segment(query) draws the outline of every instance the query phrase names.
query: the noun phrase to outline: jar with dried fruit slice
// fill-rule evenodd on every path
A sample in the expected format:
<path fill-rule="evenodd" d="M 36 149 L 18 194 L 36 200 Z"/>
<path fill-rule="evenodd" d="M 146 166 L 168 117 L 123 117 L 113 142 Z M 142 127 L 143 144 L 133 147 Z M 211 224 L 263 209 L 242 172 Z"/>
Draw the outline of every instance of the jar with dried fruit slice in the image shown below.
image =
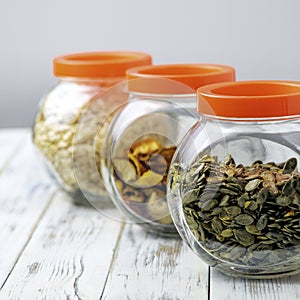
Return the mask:
<path fill-rule="evenodd" d="M 108 127 L 104 141 L 103 158 L 101 165 L 105 185 L 117 207 L 127 216 L 128 221 L 136 223 L 153 232 L 164 234 L 178 234 L 172 222 L 166 198 L 166 186 L 169 167 L 177 146 L 189 127 L 193 125 L 198 117 L 196 110 L 196 101 L 195 92 L 196 88 L 209 82 L 232 81 L 235 76 L 234 69 L 228 66 L 199 64 L 190 65 L 162 65 L 133 68 L 127 71 L 127 86 L 129 94 L 129 103 L 116 111 L 112 116 L 112 120 Z"/>

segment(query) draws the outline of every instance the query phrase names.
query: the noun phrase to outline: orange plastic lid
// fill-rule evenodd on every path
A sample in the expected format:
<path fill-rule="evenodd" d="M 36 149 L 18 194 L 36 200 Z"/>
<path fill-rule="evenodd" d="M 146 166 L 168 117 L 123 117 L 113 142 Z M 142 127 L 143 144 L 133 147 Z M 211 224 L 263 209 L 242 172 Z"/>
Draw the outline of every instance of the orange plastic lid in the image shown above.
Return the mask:
<path fill-rule="evenodd" d="M 247 81 L 213 84 L 202 87 L 197 90 L 197 110 L 203 114 L 234 118 L 270 118 L 275 117 L 300 115 L 300 82 L 288 81 L 281 81 L 274 80 L 270 81 Z"/>
<path fill-rule="evenodd" d="M 92 52 L 72 54 L 55 57 L 53 63 L 54 71 L 54 75 L 58 77 L 75 77 L 90 78 L 113 77 L 125 77 L 125 73 L 128 68 L 145 65 L 151 65 L 152 61 L 151 55 L 142 52 L 122 51 L 110 51 L 106 52 Z"/>
<path fill-rule="evenodd" d="M 189 90 L 195 93 L 196 89 L 204 85 L 220 82 L 233 81 L 235 80 L 235 69 L 229 66 L 212 64 L 172 64 L 170 65 L 163 65 L 145 66 L 134 68 L 127 70 L 126 75 L 128 82 L 128 87 L 129 91 L 144 93 L 163 94 L 168 94 L 185 93 Z M 162 78 L 169 79 L 169 84 L 163 84 L 164 81 L 158 81 Z M 180 89 L 180 85 L 176 84 L 172 85 L 171 80 L 182 83 L 182 89 Z M 132 80 L 134 79 L 140 79 L 138 80 Z"/>

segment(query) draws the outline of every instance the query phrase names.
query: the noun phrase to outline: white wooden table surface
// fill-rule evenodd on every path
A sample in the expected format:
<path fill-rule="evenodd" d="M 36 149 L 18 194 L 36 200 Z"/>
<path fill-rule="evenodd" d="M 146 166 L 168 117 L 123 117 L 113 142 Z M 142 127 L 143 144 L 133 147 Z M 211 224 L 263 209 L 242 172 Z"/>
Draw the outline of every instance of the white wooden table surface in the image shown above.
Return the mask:
<path fill-rule="evenodd" d="M 94 209 L 74 206 L 71 201 L 52 181 L 35 155 L 31 142 L 30 129 L 2 129 L 0 133 L 0 299 L 20 299 L 24 300 L 39 299 L 111 299 L 115 300 L 124 299 L 208 299 L 212 300 L 275 299 L 291 300 L 300 299 L 300 276 L 270 280 L 248 280 L 231 278 L 221 274 L 205 264 L 178 238 L 165 238 L 149 234 L 138 226 L 117 222 L 105 217 Z"/>

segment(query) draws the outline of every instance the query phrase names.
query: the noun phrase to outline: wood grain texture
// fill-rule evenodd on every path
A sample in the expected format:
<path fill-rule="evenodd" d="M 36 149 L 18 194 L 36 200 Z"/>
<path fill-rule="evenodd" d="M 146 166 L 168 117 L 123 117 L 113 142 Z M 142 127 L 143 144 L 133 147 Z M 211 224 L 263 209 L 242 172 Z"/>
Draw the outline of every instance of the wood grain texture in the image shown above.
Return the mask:
<path fill-rule="evenodd" d="M 170 299 L 175 300 L 180 299 L 207 299 L 208 291 L 208 267 L 197 258 L 182 242 L 179 238 L 177 239 L 162 237 L 147 233 L 141 228 L 136 225 L 131 225 L 127 224 L 124 230 L 104 293 L 103 299 L 107 300 L 124 299 L 136 300 L 141 299 L 154 299 L 163 300 Z"/>
<path fill-rule="evenodd" d="M 296 276 L 276 279 L 262 280 L 245 279 L 239 278 L 233 278 L 223 274 L 215 270 L 211 270 L 210 300 L 281 300 L 300 300 L 300 276 Z"/>
<path fill-rule="evenodd" d="M 27 138 L 29 134 L 29 130 L 27 129 L 1 129 L 0 132 L 0 175 L 6 165 L 9 161 L 16 153 L 19 150 L 22 143 Z"/>
<path fill-rule="evenodd" d="M 58 189 L 56 185 L 50 178 L 41 162 L 37 158 L 31 144 L 30 130 L 0 130 L 0 300 L 65 299 L 87 300 L 102 299 L 111 300 L 134 299 L 175 300 L 188 299 L 215 300 L 300 300 L 300 276 L 269 280 L 248 280 L 229 277 L 220 273 L 202 262 L 180 239 L 161 237 L 148 233 L 138 226 L 112 221 L 90 208 L 74 206 L 70 198 Z"/>
<path fill-rule="evenodd" d="M 109 220 L 94 209 L 85 207 L 78 207 L 73 205 L 71 199 L 61 192 L 55 196 L 42 220 L 4 287 L 2 293 L 3 299 L 47 299 L 51 300 L 68 299 L 99 299 L 105 284 L 122 223 Z"/>
<path fill-rule="evenodd" d="M 5 168 L 0 176 L 0 242 L 0 289 L 31 236 L 32 232 L 36 226 L 55 190 L 55 188 L 48 175 L 41 166 L 40 162 L 36 160 L 32 147 L 31 140 L 27 132 L 23 145 L 12 160 L 7 163 Z"/>

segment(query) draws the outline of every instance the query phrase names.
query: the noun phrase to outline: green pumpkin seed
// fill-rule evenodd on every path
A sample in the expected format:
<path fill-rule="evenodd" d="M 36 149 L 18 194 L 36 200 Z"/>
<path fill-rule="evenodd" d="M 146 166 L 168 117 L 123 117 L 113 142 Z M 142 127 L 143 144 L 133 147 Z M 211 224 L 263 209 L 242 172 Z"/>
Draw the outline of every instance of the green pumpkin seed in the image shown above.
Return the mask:
<path fill-rule="evenodd" d="M 291 158 L 287 161 L 286 162 L 283 167 L 283 174 L 289 174 L 293 172 L 295 170 L 297 166 L 297 159 L 295 158 Z"/>
<path fill-rule="evenodd" d="M 241 208 L 237 206 L 228 206 L 230 207 L 226 207 L 225 210 L 228 215 L 233 217 L 238 215 L 241 214 Z"/>
<path fill-rule="evenodd" d="M 267 225 L 268 221 L 268 216 L 266 215 L 262 215 L 258 220 L 256 226 L 257 229 L 260 230 L 260 231 L 265 229 Z"/>
<path fill-rule="evenodd" d="M 269 193 L 268 189 L 267 188 L 263 188 L 258 192 L 257 197 L 257 202 L 258 204 L 262 204 L 268 199 Z"/>
<path fill-rule="evenodd" d="M 240 229 L 241 230 L 236 230 L 234 231 L 234 235 L 236 239 L 240 244 L 244 246 L 248 246 L 252 245 L 255 241 L 255 239 L 253 235 L 244 230 Z"/>
<path fill-rule="evenodd" d="M 241 214 L 239 215 L 234 219 L 237 224 L 242 225 L 250 225 L 254 222 L 254 218 L 251 216 L 247 214 Z"/>
<path fill-rule="evenodd" d="M 249 181 L 245 187 L 245 190 L 248 192 L 255 190 L 260 185 L 261 181 L 260 179 L 254 179 L 250 181 Z"/>
<path fill-rule="evenodd" d="M 223 230 L 221 233 L 222 236 L 226 238 L 231 237 L 233 236 L 233 232 L 232 229 L 228 228 L 228 229 Z"/>
<path fill-rule="evenodd" d="M 211 225 L 213 230 L 218 234 L 222 234 L 221 233 L 223 229 L 223 227 L 222 223 L 219 218 L 215 217 L 212 220 L 212 221 Z"/>
<path fill-rule="evenodd" d="M 276 199 L 276 203 L 281 206 L 288 206 L 292 203 L 292 199 L 291 198 L 287 196 L 281 196 L 283 195 L 279 196 Z"/>
<path fill-rule="evenodd" d="M 261 231 L 257 229 L 258 228 L 254 225 L 246 225 L 245 228 L 248 233 L 255 235 L 260 235 L 261 233 Z"/>
<path fill-rule="evenodd" d="M 246 193 L 244 194 L 238 198 L 237 202 L 239 207 L 243 208 L 245 204 L 245 202 L 249 200 L 250 199 L 248 193 Z"/>

